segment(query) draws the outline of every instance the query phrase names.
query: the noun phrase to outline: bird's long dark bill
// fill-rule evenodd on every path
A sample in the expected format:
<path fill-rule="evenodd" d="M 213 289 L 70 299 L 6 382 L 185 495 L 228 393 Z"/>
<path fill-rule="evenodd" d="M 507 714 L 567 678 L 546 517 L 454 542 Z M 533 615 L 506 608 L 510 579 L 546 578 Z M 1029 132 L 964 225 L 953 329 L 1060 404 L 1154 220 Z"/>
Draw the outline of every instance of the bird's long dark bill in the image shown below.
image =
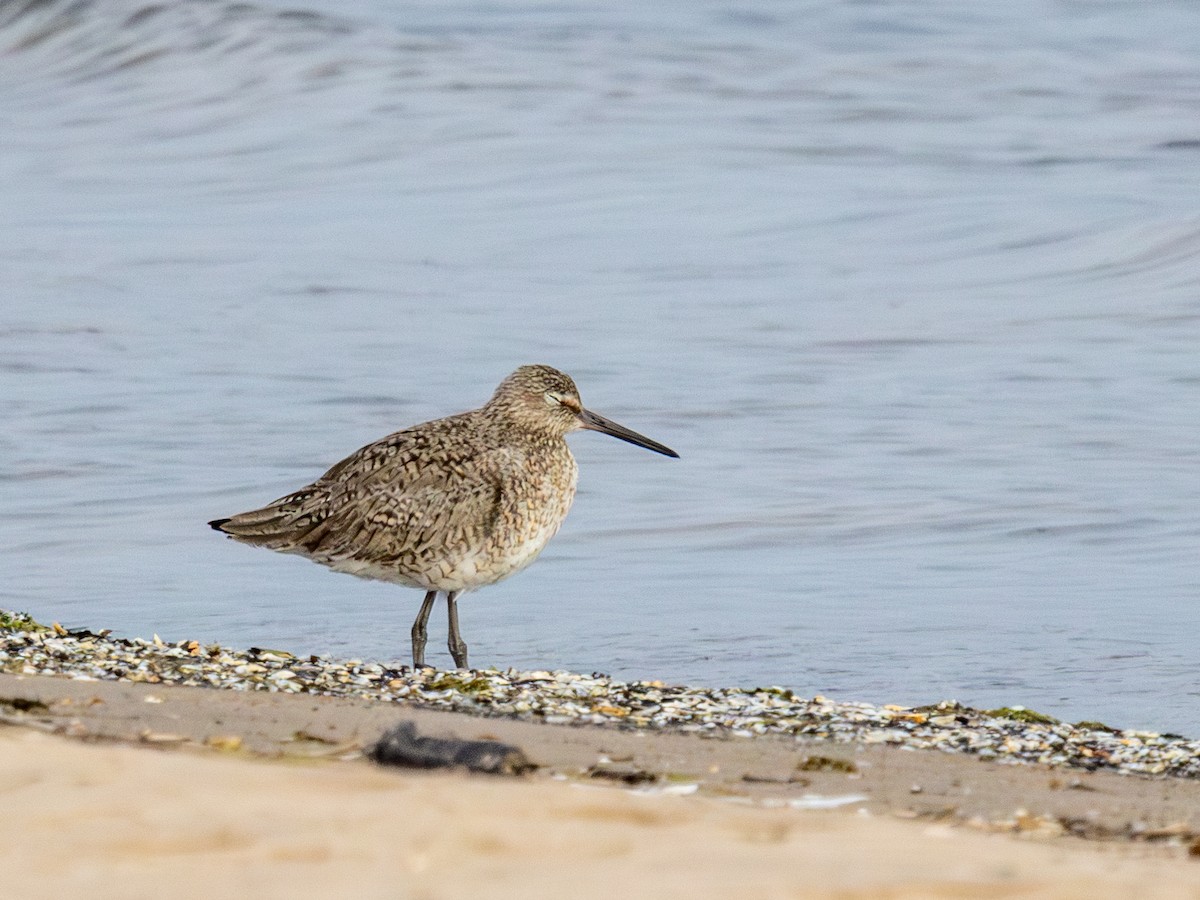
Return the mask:
<path fill-rule="evenodd" d="M 585 429 L 601 432 L 633 444 L 673 458 L 679 458 L 678 454 L 673 450 L 642 435 L 588 410 L 582 409 L 578 415 Z"/>

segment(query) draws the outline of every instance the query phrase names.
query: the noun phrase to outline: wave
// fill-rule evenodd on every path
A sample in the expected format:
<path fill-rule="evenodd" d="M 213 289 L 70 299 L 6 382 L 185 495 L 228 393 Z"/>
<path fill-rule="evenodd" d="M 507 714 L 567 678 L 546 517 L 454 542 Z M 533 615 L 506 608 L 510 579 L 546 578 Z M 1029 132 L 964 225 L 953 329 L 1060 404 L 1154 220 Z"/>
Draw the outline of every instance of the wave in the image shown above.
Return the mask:
<path fill-rule="evenodd" d="M 27 0 L 0 4 L 0 37 L 5 55 L 39 51 L 79 67 L 80 74 L 97 74 L 145 65 L 166 55 L 192 53 L 246 53 L 266 45 L 273 50 L 317 49 L 333 39 L 354 34 L 358 29 L 352 23 L 308 10 L 274 9 L 268 6 L 239 2 L 220 3 L 209 0 L 179 0 L 169 3 L 121 2 L 94 2 L 90 0 Z"/>
<path fill-rule="evenodd" d="M 0 72 L 8 85 L 31 85 L 48 78 L 71 84 L 112 84 L 110 90 L 152 102 L 170 100 L 209 103 L 264 87 L 283 86 L 289 91 L 313 91 L 360 78 L 366 69 L 392 77 L 423 51 L 444 48 L 445 42 L 305 9 L 276 8 L 263 4 L 193 0 L 149 3 L 144 0 L 0 0 Z M 388 79 L 380 78 L 380 90 Z"/>

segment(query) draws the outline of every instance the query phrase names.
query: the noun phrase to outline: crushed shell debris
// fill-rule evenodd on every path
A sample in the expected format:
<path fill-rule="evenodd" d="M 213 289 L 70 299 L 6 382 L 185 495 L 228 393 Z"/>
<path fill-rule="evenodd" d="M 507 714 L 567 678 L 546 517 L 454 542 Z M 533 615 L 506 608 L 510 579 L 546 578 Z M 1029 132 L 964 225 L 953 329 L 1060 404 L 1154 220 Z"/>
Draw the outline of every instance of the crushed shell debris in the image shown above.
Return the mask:
<path fill-rule="evenodd" d="M 1024 716 L 1020 707 L 981 712 L 950 700 L 922 708 L 835 701 L 819 696 L 806 700 L 781 687 L 713 689 L 667 685 L 657 681 L 621 681 L 599 674 L 585 675 L 559 671 L 439 671 L 317 656 L 298 657 L 284 651 L 257 649 L 240 651 L 194 642 L 112 638 L 107 632 L 54 629 L 0 628 L 0 672 L 245 690 L 363 698 L 492 716 L 509 716 L 552 723 L 602 725 L 631 729 L 670 730 L 716 736 L 790 735 L 795 737 L 966 753 L 1001 761 L 1157 776 L 1200 777 L 1200 741 L 1164 734 L 1111 729 L 1097 723 L 1069 724 L 1038 715 Z"/>

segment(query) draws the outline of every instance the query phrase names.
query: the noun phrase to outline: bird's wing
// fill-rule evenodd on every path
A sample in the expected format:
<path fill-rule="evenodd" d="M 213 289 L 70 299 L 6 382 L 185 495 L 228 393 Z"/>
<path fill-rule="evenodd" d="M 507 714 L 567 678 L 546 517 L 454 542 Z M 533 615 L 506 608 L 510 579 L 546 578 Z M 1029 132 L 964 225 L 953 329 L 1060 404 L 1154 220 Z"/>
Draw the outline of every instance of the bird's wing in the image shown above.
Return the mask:
<path fill-rule="evenodd" d="M 352 559 L 365 563 L 384 563 L 413 559 L 456 545 L 478 545 L 494 528 L 502 509 L 502 479 L 494 467 L 475 465 L 467 472 L 444 478 L 424 477 L 406 485 L 373 485 L 369 487 L 338 487 L 332 492 L 310 519 L 312 523 L 296 541 L 296 549 L 323 559 Z"/>
<path fill-rule="evenodd" d="M 490 533 L 501 514 L 506 472 L 521 463 L 510 452 L 483 440 L 474 441 L 453 417 L 430 426 L 398 432 L 364 447 L 332 467 L 319 480 L 260 509 L 237 515 L 214 526 L 245 542 L 331 560 L 350 558 L 367 563 L 403 559 L 433 547 L 471 540 Z"/>

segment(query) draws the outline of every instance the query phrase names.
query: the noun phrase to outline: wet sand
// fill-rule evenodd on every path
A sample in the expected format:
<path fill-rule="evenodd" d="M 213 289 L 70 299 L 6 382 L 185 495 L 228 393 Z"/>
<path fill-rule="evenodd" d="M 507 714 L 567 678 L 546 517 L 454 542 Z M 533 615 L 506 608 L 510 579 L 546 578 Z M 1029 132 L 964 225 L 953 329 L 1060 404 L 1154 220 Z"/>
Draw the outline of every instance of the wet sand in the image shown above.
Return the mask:
<path fill-rule="evenodd" d="M 413 897 L 519 896 L 730 897 L 1200 897 L 1200 861 L 1192 853 L 1200 823 L 1200 782 L 998 764 L 951 754 L 771 738 L 725 738 L 546 724 L 423 710 L 359 700 L 0 675 L 0 708 L 11 727 L 0 730 L 8 813 L 0 822 L 12 897 L 150 896 L 172 885 L 191 885 L 209 895 Z M 423 734 L 502 740 L 520 747 L 540 769 L 518 778 L 386 769 L 365 761 L 360 750 L 399 721 L 413 721 Z"/>

